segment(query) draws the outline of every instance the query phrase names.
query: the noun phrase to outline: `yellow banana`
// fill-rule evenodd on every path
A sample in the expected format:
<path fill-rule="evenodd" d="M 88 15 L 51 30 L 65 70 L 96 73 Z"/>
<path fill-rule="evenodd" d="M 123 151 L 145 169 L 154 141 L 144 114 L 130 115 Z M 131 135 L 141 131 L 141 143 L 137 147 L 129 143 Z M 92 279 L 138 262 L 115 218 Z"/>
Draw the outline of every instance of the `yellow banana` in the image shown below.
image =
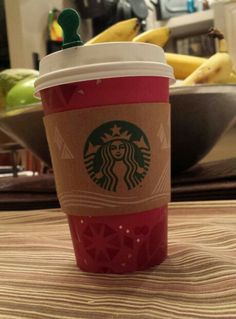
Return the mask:
<path fill-rule="evenodd" d="M 170 28 L 166 27 L 160 27 L 158 28 L 149 30 L 138 35 L 131 41 L 136 42 L 141 42 L 154 44 L 158 45 L 162 47 L 166 44 L 169 38 L 170 34 Z"/>
<path fill-rule="evenodd" d="M 118 22 L 96 36 L 85 43 L 85 45 L 87 45 L 106 42 L 115 42 L 126 41 L 130 41 L 139 33 L 140 27 L 140 23 L 138 19 L 137 18 L 133 18 L 131 19 L 126 20 L 119 22 Z"/>
<path fill-rule="evenodd" d="M 235 70 L 231 70 L 233 71 L 231 72 L 229 77 L 226 82 L 227 83 L 235 83 L 236 85 L 236 71 Z"/>
<path fill-rule="evenodd" d="M 219 83 L 226 82 L 229 77 L 232 70 L 232 61 L 228 52 L 226 40 L 225 40 L 223 35 L 217 30 L 213 29 L 209 35 L 218 39 L 219 43 L 219 48 L 218 52 L 213 55 L 208 59 L 201 65 L 180 84 L 183 85 L 189 85 L 207 83 Z"/>
<path fill-rule="evenodd" d="M 192 73 L 201 65 L 207 60 L 206 58 L 194 56 L 190 56 L 173 53 L 170 53 L 166 52 L 165 55 L 167 63 L 172 66 L 174 71 L 175 77 L 176 79 L 183 80 L 186 78 Z M 234 70 L 233 69 L 229 76 L 225 81 L 225 83 L 236 83 L 236 71 Z"/>
<path fill-rule="evenodd" d="M 208 59 L 204 58 L 194 56 L 191 56 L 173 53 L 169 53 L 165 53 L 166 60 L 169 65 L 173 67 L 176 79 L 183 80 L 187 77 L 193 72 Z"/>

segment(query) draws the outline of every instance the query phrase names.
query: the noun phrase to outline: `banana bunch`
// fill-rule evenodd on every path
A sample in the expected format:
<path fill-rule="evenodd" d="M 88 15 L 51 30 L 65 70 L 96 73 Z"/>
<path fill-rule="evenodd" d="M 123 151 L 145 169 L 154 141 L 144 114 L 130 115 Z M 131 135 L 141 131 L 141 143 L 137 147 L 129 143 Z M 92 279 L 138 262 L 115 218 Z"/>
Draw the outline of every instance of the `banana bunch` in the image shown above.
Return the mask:
<path fill-rule="evenodd" d="M 172 53 L 165 53 L 165 55 L 167 63 L 173 67 L 175 78 L 179 80 L 184 80 L 189 76 L 198 68 L 204 63 L 208 60 L 205 58 L 194 56 L 189 56 L 180 54 Z M 225 81 L 218 81 L 221 83 L 236 83 L 236 71 L 233 69 L 228 78 L 223 80 Z"/>
<path fill-rule="evenodd" d="M 227 44 L 222 34 L 217 30 L 213 29 L 209 35 L 218 39 L 219 45 L 218 52 L 208 59 L 200 57 L 183 55 L 174 53 L 165 52 L 166 61 L 173 68 L 176 79 L 183 80 L 182 85 L 191 85 L 199 83 L 236 83 L 236 71 L 232 71 L 232 62 L 227 49 Z M 137 18 L 133 18 L 116 23 L 84 44 L 87 45 L 105 42 L 112 42 L 127 41 L 149 43 L 164 47 L 170 37 L 171 30 L 167 27 L 161 27 L 144 32 L 139 34 L 141 25 Z"/>
<path fill-rule="evenodd" d="M 118 22 L 96 36 L 85 43 L 85 45 L 87 45 L 106 42 L 115 42 L 126 41 L 130 41 L 139 33 L 141 25 L 138 19 L 137 18 L 134 18 L 126 20 L 119 22 Z"/>
<path fill-rule="evenodd" d="M 96 36 L 85 43 L 87 45 L 105 42 L 113 42 L 126 41 L 141 42 L 154 44 L 158 45 L 162 47 L 166 44 L 170 36 L 170 29 L 167 27 L 161 27 L 154 29 L 149 30 L 140 34 L 139 33 L 141 26 L 140 22 L 137 18 L 134 18 L 118 22 Z"/>

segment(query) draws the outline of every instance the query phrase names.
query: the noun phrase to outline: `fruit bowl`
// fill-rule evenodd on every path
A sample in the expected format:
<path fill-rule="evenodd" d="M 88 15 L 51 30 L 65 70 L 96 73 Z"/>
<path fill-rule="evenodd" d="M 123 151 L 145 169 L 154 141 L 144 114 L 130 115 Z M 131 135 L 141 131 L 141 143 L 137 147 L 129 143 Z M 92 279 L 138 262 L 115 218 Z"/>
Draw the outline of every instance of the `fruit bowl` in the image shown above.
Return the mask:
<path fill-rule="evenodd" d="M 47 142 L 43 124 L 43 111 L 41 103 L 36 103 L 29 106 L 25 106 L 8 112 L 2 111 L 0 114 L 0 129 L 11 138 L 15 141 L 31 151 L 39 158 L 49 166 L 51 166 L 51 161 Z"/>
<path fill-rule="evenodd" d="M 212 149 L 223 134 L 234 122 L 236 118 L 236 85 L 232 84 L 205 84 L 185 87 L 177 86 L 170 89 L 171 119 L 172 159 L 172 173 L 173 175 L 181 171 L 188 169 L 200 161 Z"/>
<path fill-rule="evenodd" d="M 172 87 L 170 90 L 170 99 L 172 111 L 172 117 L 171 126 L 172 132 L 171 136 L 172 140 L 172 174 L 188 169 L 200 161 L 214 146 L 222 135 L 233 123 L 236 117 L 236 85 L 198 85 L 187 87 Z M 42 105 L 39 103 L 26 108 L 8 112 L 0 113 L 0 129 L 17 142 L 29 149 L 49 166 L 51 166 L 50 156 L 43 124 L 43 114 Z"/>

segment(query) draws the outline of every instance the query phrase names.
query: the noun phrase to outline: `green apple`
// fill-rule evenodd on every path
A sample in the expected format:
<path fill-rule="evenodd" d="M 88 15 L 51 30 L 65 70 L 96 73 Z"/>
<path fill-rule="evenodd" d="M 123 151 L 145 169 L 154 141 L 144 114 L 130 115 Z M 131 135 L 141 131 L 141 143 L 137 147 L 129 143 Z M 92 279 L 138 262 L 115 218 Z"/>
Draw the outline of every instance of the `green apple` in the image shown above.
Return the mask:
<path fill-rule="evenodd" d="M 39 102 L 39 101 L 40 100 L 33 96 L 35 92 L 34 83 L 37 78 L 35 75 L 32 76 L 18 82 L 16 85 L 11 88 L 7 94 L 6 99 L 6 110 L 9 111 L 14 109 L 19 108 L 25 107 L 31 104 Z"/>
<path fill-rule="evenodd" d="M 0 86 L 4 95 L 6 95 L 10 89 L 14 86 L 20 81 L 30 76 L 35 76 L 36 78 L 39 74 L 40 73 L 36 70 L 23 68 L 15 68 L 11 69 L 6 69 L 0 72 Z"/>
<path fill-rule="evenodd" d="M 31 69 L 23 68 L 14 68 L 12 69 L 6 69 L 0 72 L 0 110 L 5 109 L 6 105 L 6 96 L 9 90 L 20 81 L 30 76 L 34 75 L 35 77 L 39 75 L 39 72 L 35 70 Z"/>

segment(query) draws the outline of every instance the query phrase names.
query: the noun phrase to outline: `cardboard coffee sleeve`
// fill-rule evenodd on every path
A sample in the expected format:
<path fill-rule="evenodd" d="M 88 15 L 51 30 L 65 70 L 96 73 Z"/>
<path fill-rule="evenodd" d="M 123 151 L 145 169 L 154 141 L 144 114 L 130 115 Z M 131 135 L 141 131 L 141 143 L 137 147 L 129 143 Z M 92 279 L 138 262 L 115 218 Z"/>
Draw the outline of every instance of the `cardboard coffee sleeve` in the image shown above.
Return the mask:
<path fill-rule="evenodd" d="M 71 215 L 90 216 L 118 215 L 142 212 L 166 205 L 170 199 L 170 106 L 166 103 L 136 103 L 79 109 L 51 114 L 45 117 L 44 121 L 53 164 L 58 197 L 62 208 L 64 212 Z"/>

